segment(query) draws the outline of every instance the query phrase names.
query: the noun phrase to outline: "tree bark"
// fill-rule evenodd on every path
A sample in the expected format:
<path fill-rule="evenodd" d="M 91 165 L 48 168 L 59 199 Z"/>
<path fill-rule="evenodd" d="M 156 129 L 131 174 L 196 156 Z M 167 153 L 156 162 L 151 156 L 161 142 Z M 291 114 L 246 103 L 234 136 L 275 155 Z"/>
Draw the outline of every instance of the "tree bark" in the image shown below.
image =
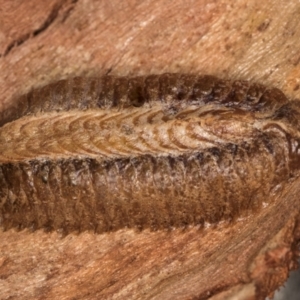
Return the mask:
<path fill-rule="evenodd" d="M 222 1 L 206 0 L 192 1 L 176 0 L 171 2 L 162 0 L 144 1 L 48 0 L 8 1 L 0 0 L 0 88 L 0 110 L 5 109 L 14 99 L 35 87 L 39 87 L 56 80 L 77 76 L 98 76 L 106 74 L 123 75 L 139 75 L 172 72 L 211 74 L 223 78 L 251 80 L 282 89 L 290 99 L 300 97 L 300 5 L 298 1 L 283 2 L 278 0 Z M 176 228 L 170 231 L 140 231 L 125 229 L 116 232 L 98 235 L 88 232 L 63 236 L 60 232 L 22 231 L 9 230 L 0 232 L 0 299 L 219 299 L 263 299 L 274 292 L 286 280 L 289 271 L 297 266 L 298 246 L 300 238 L 299 207 L 300 178 L 284 186 L 283 194 L 274 198 L 268 206 L 246 218 L 230 224 L 223 223 L 201 228 Z"/>

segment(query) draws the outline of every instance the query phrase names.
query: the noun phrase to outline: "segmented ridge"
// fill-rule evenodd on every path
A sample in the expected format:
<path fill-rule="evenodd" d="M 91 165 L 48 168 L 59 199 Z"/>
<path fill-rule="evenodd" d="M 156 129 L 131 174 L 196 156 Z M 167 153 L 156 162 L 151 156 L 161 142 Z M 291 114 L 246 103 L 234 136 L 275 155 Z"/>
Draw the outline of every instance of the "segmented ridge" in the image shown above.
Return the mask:
<path fill-rule="evenodd" d="M 289 170 L 286 149 L 278 137 L 269 135 L 256 140 L 253 144 L 244 144 L 240 146 L 229 144 L 221 148 L 211 148 L 199 154 L 161 157 L 148 155 L 131 158 L 102 161 L 95 159 L 66 159 L 58 161 L 46 160 L 36 160 L 14 164 L 4 164 L 0 166 L 0 205 L 1 224 L 5 229 L 14 228 L 43 228 L 47 230 L 60 229 L 65 232 L 91 230 L 99 233 L 113 231 L 126 227 L 143 229 L 148 228 L 152 230 L 175 227 L 184 227 L 188 225 L 202 225 L 206 222 L 216 223 L 222 220 L 234 220 L 261 208 L 263 202 L 270 201 L 273 192 L 279 190 L 282 182 L 289 178 Z"/>
<path fill-rule="evenodd" d="M 63 80 L 53 83 L 41 88 L 33 90 L 12 103 L 11 106 L 4 110 L 0 114 L 0 126 L 26 115 L 30 115 L 44 112 L 94 109 L 127 108 L 132 106 L 137 107 L 157 102 L 162 102 L 168 107 L 173 107 L 176 111 L 176 106 L 181 105 L 203 105 L 209 103 L 219 103 L 226 106 L 234 106 L 249 110 L 258 111 L 273 111 L 288 101 L 280 90 L 275 88 L 268 89 L 264 86 L 256 83 L 251 84 L 247 81 L 233 81 L 219 79 L 213 76 L 206 75 L 202 76 L 187 74 L 177 74 L 165 73 L 167 74 L 132 77 L 125 77 L 105 76 L 97 78 L 92 78 L 76 77 L 71 79 Z"/>

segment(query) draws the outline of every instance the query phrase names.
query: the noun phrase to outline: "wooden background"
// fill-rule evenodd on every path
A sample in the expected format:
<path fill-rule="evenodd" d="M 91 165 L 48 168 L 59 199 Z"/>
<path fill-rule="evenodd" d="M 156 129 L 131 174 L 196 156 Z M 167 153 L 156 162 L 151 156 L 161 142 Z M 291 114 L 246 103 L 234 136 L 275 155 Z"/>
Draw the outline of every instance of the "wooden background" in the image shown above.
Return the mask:
<path fill-rule="evenodd" d="M 0 110 L 4 109 L 13 99 L 35 87 L 60 79 L 78 75 L 90 76 L 107 74 L 130 75 L 170 72 L 190 72 L 211 74 L 226 78 L 251 80 L 281 88 L 289 98 L 300 98 L 300 1 L 260 0 L 197 0 L 144 0 L 101 1 L 91 0 L 10 0 L 0 0 Z M 196 228 L 178 229 L 168 232 L 157 232 L 125 230 L 110 234 L 96 235 L 92 233 L 74 234 L 64 237 L 58 232 L 51 233 L 23 231 L 0 232 L 0 299 L 221 299 L 262 299 L 284 282 L 289 270 L 295 266 L 297 244 L 300 238 L 299 213 L 299 202 L 300 182 L 286 188 L 286 198 L 274 199 L 274 203 L 258 214 L 234 224 L 229 225 L 223 224 L 200 230 Z"/>

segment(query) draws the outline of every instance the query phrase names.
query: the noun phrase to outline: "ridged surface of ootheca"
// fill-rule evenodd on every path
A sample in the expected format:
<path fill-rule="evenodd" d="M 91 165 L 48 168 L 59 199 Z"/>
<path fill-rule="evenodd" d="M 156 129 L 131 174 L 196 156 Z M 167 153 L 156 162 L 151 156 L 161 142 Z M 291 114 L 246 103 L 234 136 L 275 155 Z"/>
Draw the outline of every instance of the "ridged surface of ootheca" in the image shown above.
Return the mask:
<path fill-rule="evenodd" d="M 126 77 L 76 78 L 57 82 L 33 91 L 13 102 L 11 106 L 0 112 L 0 221 L 3 228 L 61 229 L 67 232 L 89 230 L 101 233 L 126 227 L 158 229 L 233 220 L 254 213 L 268 203 L 276 193 L 280 193 L 284 185 L 297 176 L 299 165 L 299 129 L 300 107 L 296 101 L 288 101 L 280 90 L 244 81 L 221 80 L 211 76 L 200 76 L 184 74 L 164 74 L 141 77 Z"/>

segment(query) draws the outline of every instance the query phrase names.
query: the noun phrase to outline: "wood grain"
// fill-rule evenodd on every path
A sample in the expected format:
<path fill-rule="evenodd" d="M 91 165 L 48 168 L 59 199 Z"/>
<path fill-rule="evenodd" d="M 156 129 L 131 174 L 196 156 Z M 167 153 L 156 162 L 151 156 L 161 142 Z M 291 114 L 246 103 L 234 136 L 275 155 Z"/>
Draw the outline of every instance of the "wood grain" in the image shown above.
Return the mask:
<path fill-rule="evenodd" d="M 225 0 L 175 0 L 171 2 L 160 0 L 139 1 L 133 0 L 118 1 L 72 0 L 53 0 L 46 3 L 38 0 L 10 1 L 1 0 L 0 16 L 0 110 L 6 109 L 21 95 L 61 79 L 79 76 L 97 77 L 109 74 L 118 76 L 156 74 L 167 72 L 210 74 L 222 78 L 249 80 L 281 89 L 291 99 L 299 98 L 300 68 L 299 60 L 300 34 L 298 1 L 258 0 L 239 0 L 232 2 Z M 24 230 L 20 231 L 10 230 L 0 233 L 0 299 L 23 299 L 223 299 L 263 299 L 286 281 L 289 270 L 297 266 L 299 232 L 299 181 L 284 185 L 282 197 L 266 198 L 270 204 L 238 222 L 208 226 L 200 230 L 196 227 L 181 229 L 150 231 L 146 229 L 141 231 L 126 229 L 100 234 L 84 232 L 79 235 L 72 233 L 63 238 L 58 231 L 51 232 Z"/>

